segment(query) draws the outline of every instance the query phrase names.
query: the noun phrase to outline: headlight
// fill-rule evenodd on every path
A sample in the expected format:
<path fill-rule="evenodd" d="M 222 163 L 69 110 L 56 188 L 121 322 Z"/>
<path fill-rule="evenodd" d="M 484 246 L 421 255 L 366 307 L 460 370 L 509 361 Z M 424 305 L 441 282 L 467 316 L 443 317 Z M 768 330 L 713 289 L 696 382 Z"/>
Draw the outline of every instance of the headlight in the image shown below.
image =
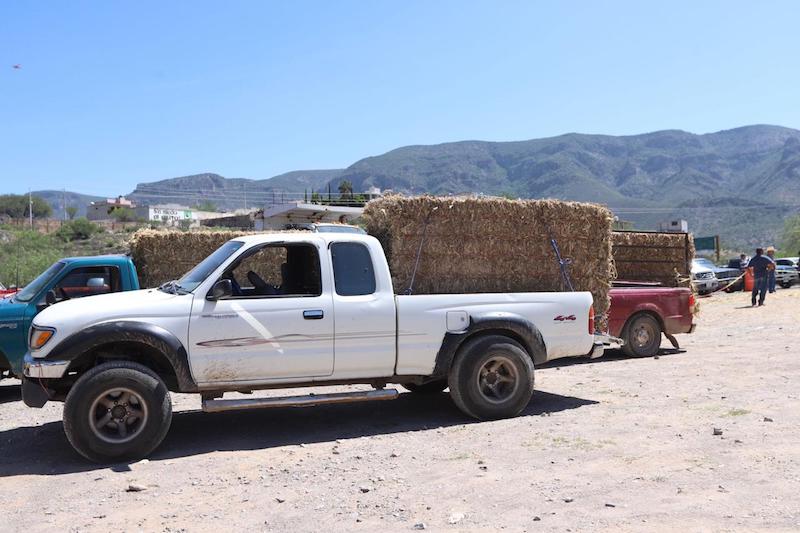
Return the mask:
<path fill-rule="evenodd" d="M 41 348 L 51 339 L 55 332 L 55 329 L 32 326 L 30 336 L 29 345 L 31 350 L 37 350 Z"/>

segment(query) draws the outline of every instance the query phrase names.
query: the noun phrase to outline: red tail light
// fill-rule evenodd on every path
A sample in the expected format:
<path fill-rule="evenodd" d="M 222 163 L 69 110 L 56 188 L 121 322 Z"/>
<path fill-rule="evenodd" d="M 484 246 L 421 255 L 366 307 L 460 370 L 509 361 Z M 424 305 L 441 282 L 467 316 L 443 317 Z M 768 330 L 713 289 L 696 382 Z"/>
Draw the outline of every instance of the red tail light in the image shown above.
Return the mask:
<path fill-rule="evenodd" d="M 595 332 L 595 312 L 593 306 L 590 306 L 589 312 L 588 325 L 588 330 L 589 334 L 594 334 Z"/>
<path fill-rule="evenodd" d="M 695 296 L 693 293 L 689 295 L 688 304 L 689 309 L 689 313 L 692 314 L 696 303 Z"/>

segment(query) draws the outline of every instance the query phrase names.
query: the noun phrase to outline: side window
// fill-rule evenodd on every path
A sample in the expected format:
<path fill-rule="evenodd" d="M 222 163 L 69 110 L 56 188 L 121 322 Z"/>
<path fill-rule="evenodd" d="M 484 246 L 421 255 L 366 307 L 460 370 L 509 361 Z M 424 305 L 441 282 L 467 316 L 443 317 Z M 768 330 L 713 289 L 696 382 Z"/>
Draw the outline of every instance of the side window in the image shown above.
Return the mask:
<path fill-rule="evenodd" d="M 363 244 L 355 242 L 340 242 L 331 244 L 331 253 L 334 275 L 336 294 L 344 296 L 366 295 L 375 293 L 376 283 L 372 260 L 368 248 Z"/>
<path fill-rule="evenodd" d="M 229 268 L 225 272 L 222 277 L 231 280 L 233 287 L 233 298 L 291 297 L 319 296 L 321 292 L 321 279 L 318 253 L 316 247 L 299 242 L 298 244 L 267 245 L 247 252 Z"/>
<path fill-rule="evenodd" d="M 68 273 L 54 288 L 57 299 L 68 299 L 107 293 L 116 292 L 120 291 L 120 273 L 118 267 L 83 267 L 77 268 Z"/>

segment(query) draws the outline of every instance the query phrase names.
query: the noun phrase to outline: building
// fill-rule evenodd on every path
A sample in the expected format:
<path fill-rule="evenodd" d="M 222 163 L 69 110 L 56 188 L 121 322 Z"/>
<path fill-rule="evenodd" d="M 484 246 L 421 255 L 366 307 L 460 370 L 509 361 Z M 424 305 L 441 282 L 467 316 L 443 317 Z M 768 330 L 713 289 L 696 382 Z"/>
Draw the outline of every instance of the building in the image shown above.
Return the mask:
<path fill-rule="evenodd" d="M 673 221 L 663 222 L 659 224 L 659 231 L 665 232 L 688 233 L 688 224 L 686 220 L 671 220 Z"/>
<path fill-rule="evenodd" d="M 193 227 L 199 226 L 201 221 L 226 216 L 226 214 L 215 212 L 200 211 L 175 204 L 166 204 L 164 205 L 140 206 L 135 209 L 135 215 L 137 219 L 161 223 L 165 225 L 176 226 L 184 224 Z"/>
<path fill-rule="evenodd" d="M 136 209 L 136 205 L 133 201 L 128 199 L 123 196 L 119 196 L 113 199 L 109 198 L 104 201 L 92 202 L 87 206 L 87 213 L 86 217 L 90 220 L 96 221 L 107 220 L 113 220 L 112 213 L 118 209 Z"/>
<path fill-rule="evenodd" d="M 170 226 L 187 225 L 191 227 L 199 226 L 202 220 L 221 217 L 226 215 L 218 212 L 206 212 L 175 204 L 153 205 L 138 205 L 133 201 L 121 196 L 114 199 L 108 199 L 104 202 L 92 202 L 87 208 L 87 218 L 94 221 L 115 220 L 114 212 L 121 209 L 130 210 L 131 214 L 129 220 L 156 222 Z"/>

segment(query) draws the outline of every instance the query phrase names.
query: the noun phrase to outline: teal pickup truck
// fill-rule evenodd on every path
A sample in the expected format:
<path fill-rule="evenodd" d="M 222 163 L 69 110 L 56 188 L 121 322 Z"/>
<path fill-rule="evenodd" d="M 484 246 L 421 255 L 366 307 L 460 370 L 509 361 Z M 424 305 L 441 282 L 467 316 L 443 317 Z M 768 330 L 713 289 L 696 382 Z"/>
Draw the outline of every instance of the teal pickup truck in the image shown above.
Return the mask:
<path fill-rule="evenodd" d="M 21 375 L 24 354 L 27 350 L 29 328 L 35 315 L 45 308 L 64 300 L 114 292 L 136 290 L 140 289 L 135 266 L 129 256 L 119 255 L 97 256 L 65 258 L 56 262 L 20 291 L 0 299 L 0 378 L 11 375 Z"/>

